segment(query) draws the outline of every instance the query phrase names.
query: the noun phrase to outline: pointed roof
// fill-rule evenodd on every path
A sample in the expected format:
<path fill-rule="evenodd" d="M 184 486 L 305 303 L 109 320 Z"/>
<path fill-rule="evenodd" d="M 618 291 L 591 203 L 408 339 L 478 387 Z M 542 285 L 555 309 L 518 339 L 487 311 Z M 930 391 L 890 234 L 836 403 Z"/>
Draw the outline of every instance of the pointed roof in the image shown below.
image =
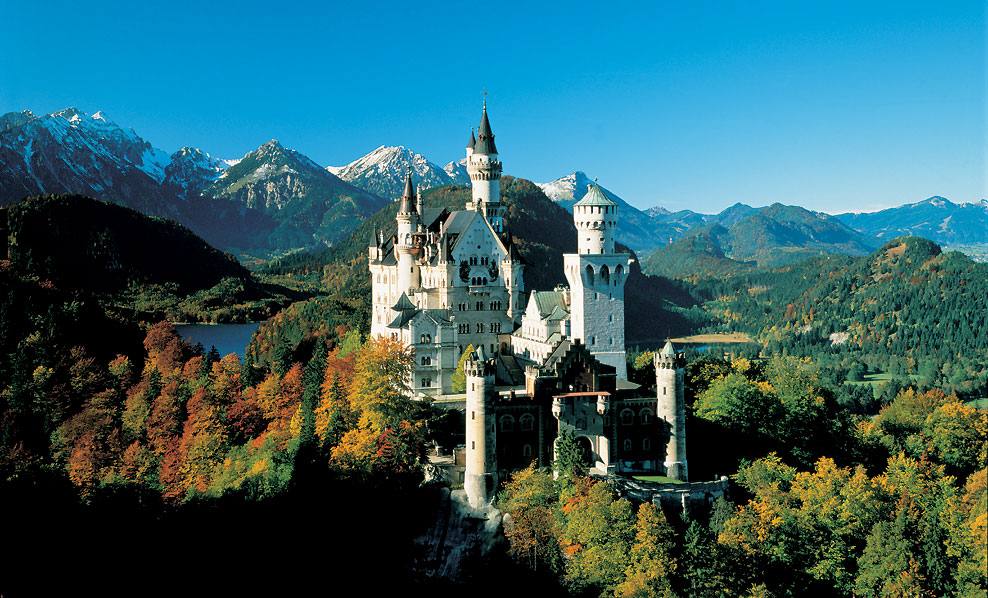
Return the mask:
<path fill-rule="evenodd" d="M 486 100 L 484 103 L 481 121 L 478 130 L 478 137 L 474 149 L 474 153 L 481 154 L 496 154 L 498 153 L 494 140 L 494 135 L 491 128 L 486 108 Z"/>
<path fill-rule="evenodd" d="M 474 131 L 471 127 L 470 138 L 466 147 L 469 149 L 474 149 L 476 144 L 476 138 L 474 134 Z"/>
<path fill-rule="evenodd" d="M 675 349 L 671 341 L 672 340 L 667 340 L 664 346 L 660 352 L 660 356 L 664 358 L 675 358 L 676 354 Z"/>
<path fill-rule="evenodd" d="M 396 303 L 391 309 L 395 311 L 400 311 L 417 310 L 417 307 L 411 302 L 406 293 L 403 292 Z"/>
<path fill-rule="evenodd" d="M 406 175 L 404 190 L 401 200 L 399 211 L 401 213 L 411 213 L 416 212 L 416 194 L 412 180 L 411 172 L 409 171 Z"/>
<path fill-rule="evenodd" d="M 587 192 L 581 200 L 574 205 L 582 206 L 617 206 L 617 204 L 606 196 L 596 182 L 588 184 Z"/>

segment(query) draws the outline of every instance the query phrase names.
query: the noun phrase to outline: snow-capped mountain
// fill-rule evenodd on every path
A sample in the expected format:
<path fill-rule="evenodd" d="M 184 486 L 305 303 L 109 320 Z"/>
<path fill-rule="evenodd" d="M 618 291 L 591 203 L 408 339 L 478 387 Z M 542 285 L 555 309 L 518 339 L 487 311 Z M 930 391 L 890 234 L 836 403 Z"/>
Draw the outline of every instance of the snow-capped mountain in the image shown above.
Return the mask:
<path fill-rule="evenodd" d="M 452 162 L 444 168 L 426 159 L 423 155 L 403 146 L 381 146 L 345 166 L 327 167 L 327 171 L 361 189 L 392 200 L 400 197 L 403 189 L 405 175 L 410 169 L 416 183 L 423 189 L 453 184 L 468 184 L 469 180 L 464 165 L 461 173 Z"/>
<path fill-rule="evenodd" d="M 912 235 L 924 237 L 941 244 L 973 244 L 988 243 L 988 200 L 958 204 L 938 195 L 921 201 L 870 213 L 842 213 L 836 217 L 854 229 L 882 239 L 887 239 L 903 235 Z"/>
<path fill-rule="evenodd" d="M 344 238 L 352 228 L 386 204 L 385 200 L 346 183 L 303 155 L 272 141 L 236 160 L 220 160 L 199 149 L 185 146 L 171 155 L 153 146 L 131 129 L 116 125 L 101 112 L 87 115 L 73 108 L 41 116 L 27 111 L 0 115 L 0 206 L 33 194 L 56 193 L 79 194 L 121 204 L 150 215 L 167 217 L 184 224 L 215 245 L 228 250 L 279 251 Z"/>
<path fill-rule="evenodd" d="M 453 182 L 454 184 L 461 185 L 470 185 L 471 181 L 466 166 L 466 157 L 457 161 L 452 161 L 446 164 L 443 169 Z"/>
<path fill-rule="evenodd" d="M 607 197 L 619 205 L 619 214 L 617 239 L 637 252 L 646 252 L 681 236 L 685 231 L 653 217 L 631 205 L 614 193 L 601 185 L 601 189 Z M 557 179 L 544 183 L 536 183 L 548 197 L 571 213 L 574 204 L 584 196 L 592 180 L 583 171 L 576 171 Z"/>
<path fill-rule="evenodd" d="M 314 242 L 332 243 L 347 236 L 365 218 L 382 208 L 388 201 L 345 182 L 301 153 L 283 146 L 276 140 L 271 140 L 246 155 L 235 164 L 225 169 L 203 193 L 207 197 L 225 199 L 249 209 L 260 211 L 278 223 L 278 228 L 271 237 L 277 247 L 293 247 L 310 245 Z"/>
<path fill-rule="evenodd" d="M 169 162 L 165 169 L 164 185 L 172 187 L 179 198 L 184 199 L 201 196 L 206 187 L 215 182 L 231 164 L 238 161 L 216 159 L 198 148 L 183 147 L 170 156 Z"/>
<path fill-rule="evenodd" d="M 162 185 L 170 159 L 167 153 L 154 147 L 131 129 L 125 129 L 112 122 L 101 111 L 88 116 L 73 107 L 38 117 L 28 111 L 8 114 L 0 118 L 0 203 L 18 200 L 25 195 L 49 192 L 75 193 L 93 195 L 118 202 L 157 215 L 171 215 L 175 212 L 162 199 Z"/>

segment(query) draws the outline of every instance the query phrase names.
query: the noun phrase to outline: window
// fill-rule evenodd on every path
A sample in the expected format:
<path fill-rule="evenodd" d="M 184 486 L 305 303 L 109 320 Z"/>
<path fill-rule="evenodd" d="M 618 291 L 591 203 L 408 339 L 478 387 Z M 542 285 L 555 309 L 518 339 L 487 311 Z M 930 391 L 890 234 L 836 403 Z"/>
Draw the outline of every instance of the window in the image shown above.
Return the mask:
<path fill-rule="evenodd" d="M 662 389 L 664 397 L 667 393 L 667 387 L 665 386 L 663 386 L 664 387 Z"/>
<path fill-rule="evenodd" d="M 531 445 L 527 444 L 525 444 L 522 449 L 522 453 L 523 457 L 530 458 L 532 455 L 532 449 Z"/>
<path fill-rule="evenodd" d="M 608 267 L 606 264 L 601 267 L 600 276 L 601 280 L 604 285 L 610 285 L 610 272 Z"/>
<path fill-rule="evenodd" d="M 483 311 L 484 309 L 484 305 L 483 301 L 477 301 L 476 304 L 476 310 L 479 311 Z"/>
<path fill-rule="evenodd" d="M 504 415 L 499 419 L 500 429 L 501 432 L 510 432 L 514 431 L 514 417 L 510 415 Z"/>
<path fill-rule="evenodd" d="M 632 425 L 634 418 L 634 412 L 630 409 L 625 409 L 621 411 L 620 417 L 622 425 Z"/>
<path fill-rule="evenodd" d="M 651 410 L 647 408 L 641 410 L 640 415 L 642 424 L 645 425 L 650 424 L 653 414 Z"/>
<path fill-rule="evenodd" d="M 483 333 L 484 331 L 484 324 L 482 323 L 477 323 L 476 326 L 476 332 L 479 333 Z"/>
<path fill-rule="evenodd" d="M 431 387 L 431 378 L 422 378 L 421 381 L 421 386 L 426 388 Z"/>
<path fill-rule="evenodd" d="M 588 285 L 592 286 L 594 283 L 594 271 L 592 266 L 588 264 L 585 269 L 586 275 L 586 280 Z"/>
<path fill-rule="evenodd" d="M 534 423 L 535 419 L 532 414 L 525 414 L 520 417 L 519 423 L 521 431 L 529 432 L 534 429 Z"/>
<path fill-rule="evenodd" d="M 632 449 L 632 441 L 629 439 L 625 439 L 623 442 L 623 450 L 626 451 L 631 451 Z"/>
<path fill-rule="evenodd" d="M 576 423 L 576 428 L 580 430 L 585 430 L 587 427 L 587 422 L 586 417 L 581 416 L 577 418 Z"/>
<path fill-rule="evenodd" d="M 642 448 L 645 452 L 646 451 L 650 450 L 650 439 L 645 437 L 642 441 Z"/>

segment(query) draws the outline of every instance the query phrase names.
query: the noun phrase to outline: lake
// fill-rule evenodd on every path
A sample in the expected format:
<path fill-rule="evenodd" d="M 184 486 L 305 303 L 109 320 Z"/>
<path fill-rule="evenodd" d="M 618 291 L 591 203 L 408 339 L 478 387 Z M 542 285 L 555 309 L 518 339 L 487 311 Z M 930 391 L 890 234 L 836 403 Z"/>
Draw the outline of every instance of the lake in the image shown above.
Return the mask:
<path fill-rule="evenodd" d="M 259 327 L 259 323 L 248 323 L 244 324 L 176 324 L 175 329 L 182 338 L 191 344 L 201 343 L 207 353 L 211 346 L 215 346 L 222 357 L 230 353 L 236 353 L 242 360 L 246 348 L 250 341 L 253 333 Z"/>

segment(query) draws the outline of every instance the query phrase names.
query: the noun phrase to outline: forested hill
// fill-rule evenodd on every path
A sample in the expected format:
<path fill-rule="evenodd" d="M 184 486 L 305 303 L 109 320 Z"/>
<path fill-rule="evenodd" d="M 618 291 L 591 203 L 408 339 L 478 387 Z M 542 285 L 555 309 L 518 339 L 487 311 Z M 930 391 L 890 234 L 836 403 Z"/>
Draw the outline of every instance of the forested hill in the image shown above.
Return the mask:
<path fill-rule="evenodd" d="M 828 254 L 865 255 L 879 245 L 878 241 L 850 228 L 832 216 L 807 210 L 801 207 L 775 204 L 747 213 L 738 214 L 739 218 L 725 218 L 721 224 L 710 224 L 689 232 L 686 237 L 659 248 L 645 259 L 644 268 L 647 273 L 678 278 L 694 278 L 708 276 L 718 276 L 745 271 L 753 264 L 765 267 L 780 266 Z"/>
<path fill-rule="evenodd" d="M 256 356 L 262 362 L 271 356 L 277 345 L 286 343 L 296 348 L 306 337 L 325 329 L 327 321 L 346 323 L 358 321 L 367 327 L 370 318 L 371 286 L 367 263 L 367 248 L 377 229 L 389 234 L 394 230 L 397 203 L 392 203 L 359 225 L 349 240 L 316 252 L 295 254 L 272 263 L 268 268 L 269 273 L 304 273 L 322 270 L 323 284 L 333 297 L 294 306 L 260 329 L 256 338 Z M 576 232 L 571 215 L 547 197 L 537 185 L 524 179 L 504 175 L 501 181 L 503 202 L 508 208 L 509 227 L 516 247 L 527 265 L 524 276 L 526 291 L 551 289 L 558 284 L 565 284 L 562 254 L 577 251 Z M 637 323 L 627 331 L 628 343 L 657 342 L 671 334 L 686 334 L 693 330 L 705 316 L 682 284 L 662 277 L 643 275 L 637 260 L 632 264 L 626 287 L 626 321 Z M 462 209 L 471 192 L 468 186 L 448 186 L 426 190 L 421 197 L 426 208 Z M 335 310 L 331 317 L 327 310 Z"/>
<path fill-rule="evenodd" d="M 943 252 L 937 244 L 915 236 L 895 239 L 867 257 L 832 256 L 781 268 L 764 269 L 721 280 L 700 283 L 700 291 L 712 300 L 706 306 L 731 330 L 746 330 L 777 350 L 801 353 L 854 351 L 870 368 L 917 376 L 932 384 L 965 392 L 985 386 L 988 374 L 988 265 L 975 262 L 960 252 Z"/>
<path fill-rule="evenodd" d="M 214 248 L 186 228 L 171 221 L 147 216 L 125 207 L 81 196 L 67 195 L 33 196 L 0 210 L 0 257 L 6 258 L 6 265 L 16 276 L 36 280 L 60 290 L 100 297 L 105 303 L 126 307 L 151 319 L 166 317 L 189 319 L 231 319 L 239 306 L 238 317 L 266 317 L 289 298 L 278 294 L 283 290 L 259 284 L 235 258 Z"/>

